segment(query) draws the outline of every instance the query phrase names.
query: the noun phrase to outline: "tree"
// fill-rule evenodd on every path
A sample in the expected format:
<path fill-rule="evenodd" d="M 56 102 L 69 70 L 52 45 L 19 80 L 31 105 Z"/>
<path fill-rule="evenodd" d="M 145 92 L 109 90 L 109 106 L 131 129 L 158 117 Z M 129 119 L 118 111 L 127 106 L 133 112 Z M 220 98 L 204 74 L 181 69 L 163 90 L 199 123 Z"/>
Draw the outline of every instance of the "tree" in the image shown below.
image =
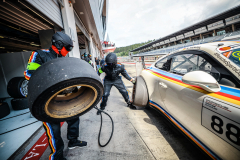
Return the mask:
<path fill-rule="evenodd" d="M 128 56 L 128 55 L 130 51 L 135 49 L 139 47 L 149 43 L 153 41 L 154 40 L 148 40 L 150 41 L 140 43 L 134 44 L 128 46 L 122 47 L 117 47 L 114 52 L 114 54 L 115 52 L 117 56 Z M 135 52 L 132 53 L 135 54 Z"/>

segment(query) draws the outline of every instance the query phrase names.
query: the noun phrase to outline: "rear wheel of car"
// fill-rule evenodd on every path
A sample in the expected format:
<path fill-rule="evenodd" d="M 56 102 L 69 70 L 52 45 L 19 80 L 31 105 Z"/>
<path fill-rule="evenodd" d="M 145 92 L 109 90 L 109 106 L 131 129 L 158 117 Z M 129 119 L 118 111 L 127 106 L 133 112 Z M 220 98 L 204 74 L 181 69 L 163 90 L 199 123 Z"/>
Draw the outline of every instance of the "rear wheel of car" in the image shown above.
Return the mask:
<path fill-rule="evenodd" d="M 21 110 L 29 108 L 28 106 L 28 102 L 27 98 L 15 98 L 17 99 L 13 99 L 12 98 L 11 103 L 13 110 Z"/>
<path fill-rule="evenodd" d="M 8 82 L 7 91 L 10 96 L 14 98 L 22 98 L 26 97 L 27 93 L 28 81 L 23 77 L 15 77 L 13 78 Z"/>
<path fill-rule="evenodd" d="M 28 97 L 29 107 L 34 117 L 41 121 L 50 122 L 61 122 L 73 119 L 80 116 L 84 114 L 90 110 L 97 105 L 101 98 L 103 94 L 103 86 L 100 78 L 95 71 L 89 64 L 84 61 L 80 60 L 76 58 L 59 58 L 46 63 L 37 69 L 30 79 L 28 89 L 29 93 Z"/>
<path fill-rule="evenodd" d="M 0 119 L 5 117 L 10 114 L 10 110 L 9 105 L 5 102 L 0 102 Z"/>
<path fill-rule="evenodd" d="M 142 107 L 146 107 L 148 104 L 148 92 L 146 84 L 143 78 L 144 77 L 139 76 L 135 78 L 136 80 L 136 82 L 133 87 L 132 97 L 133 103 L 135 106 Z"/>

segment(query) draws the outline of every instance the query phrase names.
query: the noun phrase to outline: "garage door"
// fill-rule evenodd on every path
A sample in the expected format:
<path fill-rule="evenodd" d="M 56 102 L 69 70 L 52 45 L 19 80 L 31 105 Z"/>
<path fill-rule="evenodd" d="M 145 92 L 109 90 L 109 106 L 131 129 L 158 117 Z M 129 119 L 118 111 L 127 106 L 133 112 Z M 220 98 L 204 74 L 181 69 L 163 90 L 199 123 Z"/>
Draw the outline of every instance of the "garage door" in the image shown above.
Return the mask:
<path fill-rule="evenodd" d="M 27 2 L 28 2 L 37 9 L 50 19 L 58 25 L 59 25 L 59 27 L 63 28 L 63 24 L 62 19 L 60 5 L 59 5 L 57 0 L 27 0 Z"/>

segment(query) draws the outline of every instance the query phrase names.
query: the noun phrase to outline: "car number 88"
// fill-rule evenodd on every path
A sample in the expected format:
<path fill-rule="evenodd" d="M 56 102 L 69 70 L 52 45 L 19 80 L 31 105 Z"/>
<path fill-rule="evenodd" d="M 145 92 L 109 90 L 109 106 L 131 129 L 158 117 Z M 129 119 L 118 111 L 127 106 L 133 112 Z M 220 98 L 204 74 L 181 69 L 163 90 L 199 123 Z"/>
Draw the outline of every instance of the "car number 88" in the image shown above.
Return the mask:
<path fill-rule="evenodd" d="M 231 107 L 231 110 L 230 115 L 224 114 L 225 115 L 219 114 L 220 113 L 222 113 L 219 109 L 215 111 L 209 110 L 208 108 L 204 107 L 203 106 L 202 113 L 202 125 L 212 132 L 213 133 L 225 141 L 239 150 L 240 150 L 240 125 L 239 121 L 236 121 L 236 116 L 232 113 L 236 113 L 235 112 Z M 216 112 L 216 111 L 220 112 L 218 113 Z"/>
<path fill-rule="evenodd" d="M 240 146 L 240 128 L 237 126 L 233 124 L 229 123 L 227 123 L 226 126 L 227 132 L 226 130 L 225 134 L 228 140 L 235 144 L 236 145 Z M 223 134 L 224 131 L 223 130 L 224 123 L 222 119 L 219 117 L 215 115 L 214 114 L 211 118 L 212 122 L 211 123 L 211 128 L 216 132 L 219 134 Z"/>

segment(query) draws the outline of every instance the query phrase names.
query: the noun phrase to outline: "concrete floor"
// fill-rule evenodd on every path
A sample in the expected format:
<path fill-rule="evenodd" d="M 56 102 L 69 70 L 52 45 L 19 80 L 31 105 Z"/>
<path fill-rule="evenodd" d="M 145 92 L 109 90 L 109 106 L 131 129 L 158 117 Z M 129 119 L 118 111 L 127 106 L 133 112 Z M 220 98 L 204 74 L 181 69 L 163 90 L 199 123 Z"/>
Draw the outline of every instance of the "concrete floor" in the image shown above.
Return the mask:
<path fill-rule="evenodd" d="M 114 134 L 110 143 L 104 148 L 99 147 L 97 139 L 100 125 L 100 116 L 96 116 L 96 110 L 94 109 L 80 117 L 80 134 L 79 139 L 88 142 L 88 146 L 84 148 L 76 148 L 71 150 L 67 149 L 68 140 L 67 139 L 67 125 L 65 122 L 62 128 L 62 135 L 65 145 L 64 154 L 68 160 L 77 160 L 82 159 L 95 160 L 111 160 L 116 159 L 123 160 L 150 160 L 155 159 L 160 160 L 164 159 L 169 160 L 181 159 L 188 160 L 200 160 L 208 158 L 181 134 L 174 129 L 167 120 L 153 109 L 146 110 L 146 109 L 133 110 L 129 109 L 121 95 L 114 86 L 113 86 L 106 109 L 106 110 L 112 117 L 114 121 Z M 111 123 L 108 117 L 104 115 L 103 118 L 102 143 L 106 142 L 110 135 L 111 127 Z M 133 76 L 136 74 L 134 65 L 124 65 L 129 74 Z M 126 87 L 131 93 L 132 83 L 123 78 Z M 44 154 L 42 155 L 41 160 L 47 159 L 50 153 L 50 149 L 48 147 Z"/>

